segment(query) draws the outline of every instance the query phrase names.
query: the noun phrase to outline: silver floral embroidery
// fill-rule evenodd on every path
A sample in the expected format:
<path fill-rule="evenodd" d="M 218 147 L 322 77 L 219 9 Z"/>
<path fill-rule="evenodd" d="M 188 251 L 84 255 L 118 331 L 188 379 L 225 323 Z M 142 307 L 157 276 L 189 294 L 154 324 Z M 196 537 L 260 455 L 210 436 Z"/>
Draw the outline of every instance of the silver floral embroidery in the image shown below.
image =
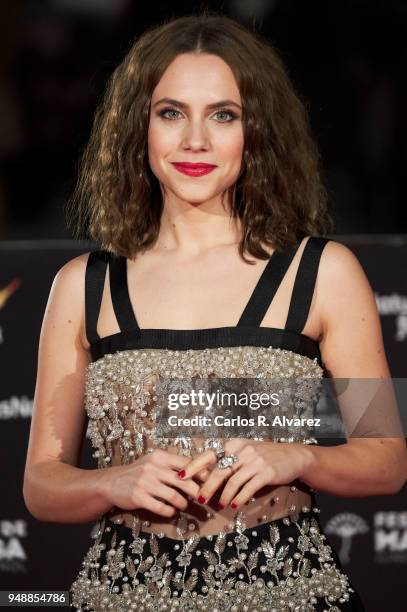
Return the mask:
<path fill-rule="evenodd" d="M 262 540 L 261 545 L 248 555 L 242 551 L 247 549 L 249 538 L 244 534 L 237 531 L 230 535 L 234 544 L 234 556 L 226 562 L 225 554 L 227 536 L 223 532 L 215 537 L 213 548 L 202 553 L 207 565 L 201 571 L 204 583 L 201 592 L 194 590 L 198 579 L 198 570 L 193 567 L 193 555 L 201 556 L 200 546 L 203 540 L 195 536 L 181 542 L 183 547 L 174 564 L 168 560 L 168 552 L 160 552 L 159 538 L 152 534 L 148 534 L 151 555 L 134 559 L 128 552 L 123 563 L 123 544 L 116 545 L 116 532 L 112 537 L 110 549 L 105 553 L 109 563 L 99 571 L 98 560 L 102 554 L 103 546 L 100 542 L 106 526 L 105 519 L 101 521 L 95 543 L 89 550 L 83 563 L 84 567 L 71 587 L 72 605 L 80 609 L 99 611 L 113 609 L 117 612 L 135 610 L 206 610 L 210 608 L 230 610 L 236 612 L 250 611 L 255 600 L 257 610 L 263 610 L 311 612 L 321 598 L 329 612 L 340 612 L 342 603 L 346 602 L 353 591 L 349 584 L 348 577 L 332 564 L 331 549 L 324 541 L 325 537 L 320 531 L 317 521 L 313 518 L 303 518 L 301 523 L 293 522 L 301 539 L 301 548 L 297 545 L 294 555 L 287 556 L 289 545 L 280 543 L 281 539 L 279 528 L 275 522 L 268 525 L 268 538 Z M 116 583 L 123 575 L 123 567 L 127 568 L 129 580 L 125 578 L 120 588 Z M 317 558 L 320 568 L 312 567 L 311 557 Z M 240 523 L 239 530 L 245 526 Z"/>

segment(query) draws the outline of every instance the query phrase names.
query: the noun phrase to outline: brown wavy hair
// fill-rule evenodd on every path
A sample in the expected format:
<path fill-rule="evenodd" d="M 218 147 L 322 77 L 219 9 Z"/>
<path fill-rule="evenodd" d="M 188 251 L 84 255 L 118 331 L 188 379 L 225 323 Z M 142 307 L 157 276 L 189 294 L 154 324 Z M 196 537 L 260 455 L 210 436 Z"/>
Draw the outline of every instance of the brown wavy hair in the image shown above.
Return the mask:
<path fill-rule="evenodd" d="M 243 260 L 250 263 L 244 256 L 245 250 L 260 259 L 270 258 L 261 243 L 265 243 L 278 250 L 297 243 L 306 235 L 322 235 L 332 231 L 333 223 L 327 208 L 327 195 L 320 176 L 318 148 L 311 134 L 306 108 L 290 80 L 283 62 L 268 40 L 228 17 L 207 11 L 200 14 L 174 18 L 160 25 L 149 28 L 136 40 L 109 79 L 105 94 L 96 111 L 91 135 L 80 161 L 78 183 L 67 208 L 68 225 L 73 227 L 77 238 L 89 238 L 99 243 L 101 248 L 129 258 L 153 245 L 158 236 L 163 205 L 160 186 L 149 165 L 147 138 L 152 93 L 167 67 L 178 54 L 191 52 L 215 54 L 223 59 L 232 69 L 240 91 L 243 109 L 244 149 L 240 176 L 234 186 L 234 197 L 229 199 L 231 216 L 240 218 L 242 230 L 239 253 Z"/>

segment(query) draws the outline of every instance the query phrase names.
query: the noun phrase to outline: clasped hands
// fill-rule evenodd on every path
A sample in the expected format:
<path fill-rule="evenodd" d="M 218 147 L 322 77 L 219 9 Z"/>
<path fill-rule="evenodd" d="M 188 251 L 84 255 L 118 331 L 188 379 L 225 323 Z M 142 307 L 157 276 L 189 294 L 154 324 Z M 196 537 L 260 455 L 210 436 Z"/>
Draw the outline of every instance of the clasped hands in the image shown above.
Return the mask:
<path fill-rule="evenodd" d="M 160 449 L 142 455 L 133 463 L 117 466 L 101 471 L 97 485 L 98 494 L 105 500 L 108 507 L 114 506 L 125 510 L 144 509 L 167 518 L 174 516 L 177 510 L 186 511 L 190 497 L 203 504 L 207 504 L 219 488 L 224 485 L 219 500 L 219 510 L 229 506 L 236 508 L 248 502 L 259 490 L 268 485 L 282 485 L 290 483 L 304 474 L 314 462 L 314 455 L 308 447 L 300 443 L 283 443 L 267 441 L 256 441 L 235 438 L 228 439 L 224 446 L 226 456 L 236 455 L 237 461 L 225 469 L 219 469 L 215 452 L 211 449 L 206 451 L 192 459 Z"/>
<path fill-rule="evenodd" d="M 236 455 L 239 459 L 230 467 L 221 470 L 217 466 L 217 458 L 213 449 L 209 449 L 194 458 L 179 471 L 178 476 L 183 482 L 196 476 L 204 481 L 199 490 L 197 501 L 202 504 L 207 504 L 219 488 L 225 484 L 218 503 L 219 510 L 228 507 L 237 508 L 247 503 L 259 490 L 268 485 L 281 485 L 288 484 L 300 477 L 309 467 L 313 459 L 312 453 L 305 445 L 296 443 L 284 443 L 268 441 L 256 441 L 239 438 L 234 438 L 227 441 L 224 445 L 225 455 Z"/>

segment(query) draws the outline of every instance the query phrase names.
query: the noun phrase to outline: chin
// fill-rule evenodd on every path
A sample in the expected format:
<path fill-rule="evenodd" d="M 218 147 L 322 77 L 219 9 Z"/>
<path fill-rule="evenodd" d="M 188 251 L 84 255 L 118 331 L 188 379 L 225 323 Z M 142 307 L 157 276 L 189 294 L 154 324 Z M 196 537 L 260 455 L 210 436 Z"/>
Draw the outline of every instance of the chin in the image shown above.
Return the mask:
<path fill-rule="evenodd" d="M 197 190 L 192 190 L 174 191 L 173 193 L 181 200 L 194 204 L 200 204 L 218 197 L 222 193 L 218 191 L 201 190 L 195 189 Z"/>

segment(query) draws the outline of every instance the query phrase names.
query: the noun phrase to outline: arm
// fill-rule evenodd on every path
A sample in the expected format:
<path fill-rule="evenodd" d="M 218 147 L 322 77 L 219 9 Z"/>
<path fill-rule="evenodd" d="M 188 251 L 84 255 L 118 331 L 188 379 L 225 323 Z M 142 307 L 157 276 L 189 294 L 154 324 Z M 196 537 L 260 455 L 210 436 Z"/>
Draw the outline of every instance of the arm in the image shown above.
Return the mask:
<path fill-rule="evenodd" d="M 323 328 L 323 338 L 320 346 L 322 358 L 329 375 L 335 378 L 365 378 L 388 379 L 390 374 L 384 351 L 380 321 L 374 296 L 369 283 L 357 259 L 349 249 L 339 243 L 331 241 L 326 246 L 321 257 L 315 296 Z M 405 438 L 349 438 L 348 443 L 332 447 L 308 445 L 304 450 L 309 456 L 308 464 L 300 478 L 311 487 L 337 496 L 356 497 L 397 493 L 407 481 L 407 454 Z"/>
<path fill-rule="evenodd" d="M 102 470 L 77 468 L 88 421 L 83 406 L 85 369 L 90 360 L 81 340 L 81 330 L 84 323 L 84 278 L 87 258 L 85 254 L 70 261 L 59 270 L 54 279 L 46 307 L 40 335 L 36 384 L 29 442 L 24 477 L 23 494 L 26 505 L 31 514 L 40 520 L 60 522 L 89 522 L 111 507 L 98 489 L 103 477 Z"/>
<path fill-rule="evenodd" d="M 165 517 L 173 516 L 177 508 L 185 511 L 188 496 L 195 496 L 199 488 L 196 482 L 180 483 L 177 475 L 187 462 L 188 458 L 158 450 L 138 458 L 132 464 L 112 466 L 104 469 L 82 469 L 78 467 L 82 445 L 87 427 L 87 419 L 84 407 L 85 371 L 90 361 L 89 354 L 85 347 L 84 330 L 84 290 L 87 253 L 70 261 L 57 272 L 51 289 L 42 325 L 39 346 L 37 377 L 29 443 L 24 477 L 23 494 L 27 508 L 33 516 L 42 521 L 65 523 L 92 522 L 113 507 L 128 509 L 144 508 Z"/>

